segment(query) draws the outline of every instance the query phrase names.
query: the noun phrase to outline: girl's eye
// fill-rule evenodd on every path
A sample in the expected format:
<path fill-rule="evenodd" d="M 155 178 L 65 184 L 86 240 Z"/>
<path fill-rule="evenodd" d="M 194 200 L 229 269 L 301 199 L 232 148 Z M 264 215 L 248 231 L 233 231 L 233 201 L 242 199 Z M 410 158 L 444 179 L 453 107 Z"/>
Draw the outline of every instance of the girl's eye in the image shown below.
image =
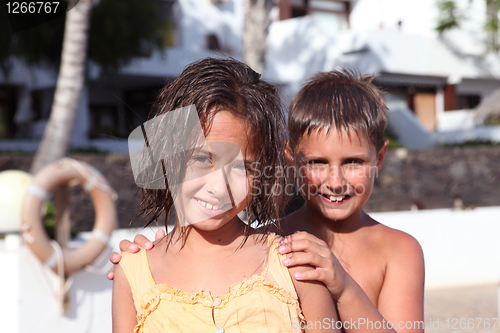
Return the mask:
<path fill-rule="evenodd" d="M 192 166 L 199 168 L 207 167 L 207 168 L 212 166 L 212 162 L 209 156 L 194 156 L 191 162 Z"/>
<path fill-rule="evenodd" d="M 207 157 L 199 156 L 194 158 L 196 162 L 205 163 L 211 163 L 211 161 L 209 157 Z"/>
<path fill-rule="evenodd" d="M 241 164 L 242 165 L 237 165 L 233 166 L 233 169 L 240 171 L 244 171 L 246 170 L 245 165 Z"/>
<path fill-rule="evenodd" d="M 230 172 L 235 172 L 240 176 L 245 174 L 247 169 L 245 165 L 245 163 L 240 163 L 239 162 L 232 164 L 228 165 L 226 170 L 227 170 Z"/>

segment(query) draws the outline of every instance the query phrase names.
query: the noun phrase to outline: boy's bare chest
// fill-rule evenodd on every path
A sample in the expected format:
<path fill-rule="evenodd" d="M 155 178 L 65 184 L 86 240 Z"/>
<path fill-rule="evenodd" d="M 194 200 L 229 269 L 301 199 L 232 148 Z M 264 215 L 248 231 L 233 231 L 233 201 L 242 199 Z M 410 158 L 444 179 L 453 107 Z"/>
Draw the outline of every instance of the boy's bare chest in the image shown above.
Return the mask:
<path fill-rule="evenodd" d="M 336 254 L 334 249 L 334 253 L 346 271 L 360 286 L 377 308 L 378 304 L 378 299 L 383 285 L 385 273 L 385 262 L 381 256 L 376 253 L 355 250 L 348 254 Z"/>

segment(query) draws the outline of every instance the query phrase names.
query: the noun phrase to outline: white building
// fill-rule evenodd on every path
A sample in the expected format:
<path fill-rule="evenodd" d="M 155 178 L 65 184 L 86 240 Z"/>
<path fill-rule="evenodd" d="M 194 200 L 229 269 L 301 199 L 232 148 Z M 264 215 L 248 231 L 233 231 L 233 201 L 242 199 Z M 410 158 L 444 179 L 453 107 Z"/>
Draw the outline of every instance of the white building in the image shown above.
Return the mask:
<path fill-rule="evenodd" d="M 267 77 L 281 83 L 290 99 L 295 94 L 304 80 L 318 71 L 326 71 L 341 67 L 356 68 L 363 73 L 372 73 L 377 75 L 376 83 L 388 93 L 384 96 L 390 109 L 390 125 L 402 143 L 411 148 L 427 148 L 438 144 L 463 142 L 469 140 L 483 140 L 500 141 L 500 128 L 476 124 L 473 110 L 481 100 L 500 86 L 500 59 L 498 55 L 486 53 L 483 28 L 486 9 L 483 1 L 463 2 L 463 9 L 468 19 L 461 30 L 452 30 L 439 37 L 435 29 L 438 12 L 434 1 L 359 0 L 350 4 L 351 10 L 346 20 L 332 19 L 325 20 L 325 13 L 309 15 L 275 22 L 271 27 L 268 39 Z M 320 2 L 310 1 L 310 7 Z"/>
<path fill-rule="evenodd" d="M 284 92 L 284 99 L 288 103 L 300 87 L 302 81 L 318 71 L 326 71 L 341 67 L 356 67 L 363 73 L 378 74 L 377 83 L 387 91 L 386 100 L 391 111 L 391 125 L 402 143 L 411 148 L 425 148 L 440 143 L 479 139 L 500 141 L 500 132 L 494 128 L 476 128 L 472 110 L 484 97 L 500 86 L 500 58 L 495 55 L 485 55 L 482 27 L 485 15 L 484 0 L 463 1 L 469 19 L 462 30 L 452 31 L 440 39 L 434 29 L 437 13 L 434 0 L 354 0 L 350 1 L 330 0 L 277 0 L 270 16 L 274 21 L 271 25 L 267 43 L 267 59 L 264 77 L 280 86 Z M 158 0 L 164 19 L 174 25 L 173 43 L 163 54 L 155 53 L 147 58 L 140 58 L 123 68 L 116 77 L 102 76 L 98 67 L 90 63 L 88 84 L 83 94 L 71 143 L 75 147 L 128 152 L 124 139 L 131 130 L 146 120 L 150 105 L 164 80 L 176 77 L 188 63 L 209 56 L 229 56 L 242 60 L 243 0 Z M 0 75 L 0 150 L 35 150 L 47 120 L 55 85 L 56 73 L 27 68 L 18 61 L 8 80 Z"/>

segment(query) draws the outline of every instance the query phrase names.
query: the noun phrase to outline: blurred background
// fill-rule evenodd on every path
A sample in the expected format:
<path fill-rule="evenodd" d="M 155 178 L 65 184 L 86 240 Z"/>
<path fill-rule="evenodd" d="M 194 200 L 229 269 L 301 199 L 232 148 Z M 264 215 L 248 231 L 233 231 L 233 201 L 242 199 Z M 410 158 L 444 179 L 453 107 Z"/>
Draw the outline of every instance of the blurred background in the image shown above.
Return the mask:
<path fill-rule="evenodd" d="M 188 63 L 207 57 L 231 57 L 244 61 L 278 87 L 286 107 L 306 79 L 315 73 L 345 67 L 376 75 L 375 84 L 385 91 L 384 97 L 390 110 L 389 125 L 386 136 L 391 142 L 385 164 L 377 179 L 372 196 L 364 208 L 380 221 L 411 234 L 422 244 L 426 258 L 426 324 L 431 332 L 453 331 L 443 321 L 454 318 L 499 318 L 500 238 L 500 78 L 499 1 L 495 0 L 143 0 L 86 0 L 64 3 L 53 16 L 22 16 L 3 4 L 0 10 L 0 172 L 13 169 L 34 173 L 55 160 L 67 155 L 86 162 L 101 171 L 118 194 L 117 206 L 120 231 L 114 234 L 110 243 L 115 250 L 119 240 L 143 231 L 144 219 L 137 216 L 140 198 L 131 173 L 126 137 L 147 119 L 153 102 L 162 84 L 177 77 Z M 2 297 L 0 316 L 9 313 L 16 323 L 10 331 L 67 331 L 98 332 L 110 330 L 109 294 L 111 284 L 102 276 L 94 277 L 92 289 L 85 284 L 90 272 L 77 273 L 72 291 L 73 302 L 67 314 L 59 318 L 51 308 L 38 328 L 21 321 L 21 312 L 35 310 L 37 305 L 27 305 L 25 292 L 16 292 L 20 281 L 47 291 L 39 297 L 51 298 L 50 288 L 39 286 L 43 270 L 23 247 L 22 241 L 4 241 L 20 231 L 0 227 L 2 257 L 13 262 L 15 274 L 2 287 L 19 306 L 12 307 L 8 297 Z M 80 187 L 69 188 L 70 223 L 75 233 L 91 231 L 95 215 L 91 200 Z M 3 208 L 9 207 L 12 188 L 0 188 Z M 492 327 L 461 328 L 457 331 L 471 332 L 492 331 Z M 54 213 L 49 209 L 45 215 L 45 224 L 54 224 Z M 440 327 L 432 327 L 430 318 L 442 318 Z"/>

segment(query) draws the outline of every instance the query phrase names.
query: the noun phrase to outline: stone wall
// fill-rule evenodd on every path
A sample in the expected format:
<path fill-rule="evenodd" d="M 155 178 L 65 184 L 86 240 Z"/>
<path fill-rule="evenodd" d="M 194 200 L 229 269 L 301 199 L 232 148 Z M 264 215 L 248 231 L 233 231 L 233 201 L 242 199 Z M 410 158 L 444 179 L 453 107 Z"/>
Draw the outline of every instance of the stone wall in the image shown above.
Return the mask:
<path fill-rule="evenodd" d="M 422 209 L 449 208 L 454 207 L 472 208 L 479 206 L 500 206 L 500 146 L 478 146 L 477 147 L 441 148 L 425 151 L 408 151 L 404 149 L 397 149 L 388 151 L 384 165 L 377 178 L 371 198 L 365 207 L 367 211 L 384 211 L 407 210 L 413 206 Z"/>
<path fill-rule="evenodd" d="M 408 151 L 404 149 L 389 150 L 383 168 L 379 173 L 370 199 L 364 207 L 367 212 L 408 210 L 412 208 L 427 209 L 461 207 L 466 209 L 481 206 L 500 206 L 500 146 L 485 147 L 443 148 L 426 151 Z M 121 227 L 139 227 L 145 224 L 143 217 L 137 217 L 140 197 L 133 179 L 128 156 L 112 154 L 75 154 L 71 157 L 87 162 L 101 171 L 119 195 L 117 203 Z M 79 230 L 90 230 L 93 224 L 94 214 L 91 200 L 80 187 L 71 188 L 70 204 L 73 224 Z M 32 160 L 32 155 L 1 154 L 0 159 L 0 171 L 14 169 L 28 171 Z"/>

